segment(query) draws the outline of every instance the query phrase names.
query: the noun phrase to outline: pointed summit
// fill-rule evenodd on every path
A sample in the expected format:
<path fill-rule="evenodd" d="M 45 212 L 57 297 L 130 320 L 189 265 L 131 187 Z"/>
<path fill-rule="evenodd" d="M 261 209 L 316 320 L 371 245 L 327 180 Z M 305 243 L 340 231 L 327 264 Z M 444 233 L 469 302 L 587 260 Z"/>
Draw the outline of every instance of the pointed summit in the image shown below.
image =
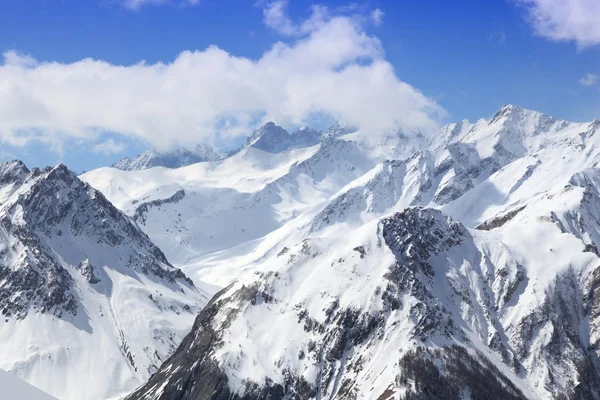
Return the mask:
<path fill-rule="evenodd" d="M 30 172 L 29 170 L 23 162 L 19 160 L 14 160 L 8 162 L 0 163 L 0 185 L 3 185 L 16 182 L 17 181 L 22 181 Z"/>
<path fill-rule="evenodd" d="M 286 150 L 295 145 L 291 135 L 283 128 L 271 122 L 268 122 L 260 128 L 254 131 L 249 140 L 249 146 L 271 153 L 278 153 Z"/>

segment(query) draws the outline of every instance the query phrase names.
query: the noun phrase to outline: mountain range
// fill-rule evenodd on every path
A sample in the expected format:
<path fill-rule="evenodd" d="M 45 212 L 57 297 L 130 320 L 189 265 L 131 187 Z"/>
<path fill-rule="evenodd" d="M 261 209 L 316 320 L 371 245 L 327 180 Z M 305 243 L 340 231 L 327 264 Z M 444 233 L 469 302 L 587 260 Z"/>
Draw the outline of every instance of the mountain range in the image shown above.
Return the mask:
<path fill-rule="evenodd" d="M 409 135 L 369 132 L 338 127 L 322 132 L 305 128 L 291 134 L 271 122 L 253 132 L 245 146 L 221 157 L 172 168 L 100 168 L 77 177 L 64 166 L 31 171 L 19 161 L 0 165 L 0 233 L 5 237 L 0 282 L 4 319 L 0 325 L 1 367 L 61 399 L 103 399 L 125 395 L 127 400 L 270 399 L 600 399 L 600 120 L 584 123 L 568 122 L 508 104 L 489 119 L 448 124 L 436 132 Z M 103 365 L 103 372 L 88 374 L 94 365 Z"/>
<path fill-rule="evenodd" d="M 178 168 L 202 162 L 210 162 L 230 157 L 248 146 L 272 153 L 279 153 L 292 148 L 313 146 L 328 138 L 342 135 L 355 131 L 348 127 L 335 124 L 324 132 L 304 127 L 290 134 L 283 128 L 276 125 L 272 122 L 268 122 L 248 137 L 246 144 L 238 149 L 232 150 L 220 155 L 210 146 L 206 144 L 198 145 L 193 149 L 181 148 L 171 151 L 159 151 L 155 149 L 150 149 L 133 158 L 124 158 L 114 163 L 111 167 L 127 171 L 137 171 L 155 167 Z"/>
<path fill-rule="evenodd" d="M 202 162 L 219 160 L 219 156 L 210 145 L 203 144 L 191 149 L 184 148 L 180 148 L 173 151 L 159 151 L 155 149 L 151 149 L 146 151 L 134 158 L 123 158 L 112 165 L 112 167 L 127 171 L 143 170 L 154 167 L 176 168 Z"/>

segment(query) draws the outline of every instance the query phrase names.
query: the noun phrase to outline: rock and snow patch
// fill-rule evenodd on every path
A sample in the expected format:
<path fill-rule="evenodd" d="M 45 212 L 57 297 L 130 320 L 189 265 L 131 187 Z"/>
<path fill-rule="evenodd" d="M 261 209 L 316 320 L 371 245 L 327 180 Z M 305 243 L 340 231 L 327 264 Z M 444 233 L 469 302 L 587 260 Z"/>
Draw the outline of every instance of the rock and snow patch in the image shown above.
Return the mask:
<path fill-rule="evenodd" d="M 124 394 L 146 380 L 174 350 L 191 325 L 194 317 L 210 296 L 201 285 L 196 286 L 181 270 L 172 266 L 162 252 L 132 220 L 117 209 L 99 192 L 80 180 L 62 164 L 52 168 L 28 170 L 22 163 L 5 163 L 0 167 L 0 211 L 0 237 L 4 245 L 0 252 L 0 366 L 23 379 L 61 399 L 104 399 Z"/>

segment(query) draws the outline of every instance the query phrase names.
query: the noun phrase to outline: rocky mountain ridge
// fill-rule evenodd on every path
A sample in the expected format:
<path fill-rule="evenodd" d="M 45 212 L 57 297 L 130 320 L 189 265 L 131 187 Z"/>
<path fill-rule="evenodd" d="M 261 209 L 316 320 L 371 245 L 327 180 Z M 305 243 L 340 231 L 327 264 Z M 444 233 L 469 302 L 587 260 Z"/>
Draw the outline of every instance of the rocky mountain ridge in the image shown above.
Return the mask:
<path fill-rule="evenodd" d="M 2 316 L 0 323 L 0 366 L 61 399 L 105 398 L 126 392 L 145 380 L 175 348 L 179 340 L 189 327 L 185 321 L 190 321 L 209 296 L 180 270 L 172 266 L 163 253 L 135 223 L 112 205 L 101 193 L 82 181 L 64 165 L 30 170 L 20 161 L 0 164 L 0 235 L 2 242 L 0 253 L 0 300 Z M 87 373 L 93 365 L 103 365 L 103 369 L 94 376 Z"/>
<path fill-rule="evenodd" d="M 204 248 L 179 265 L 196 280 L 207 280 L 224 288 L 199 315 L 193 328 L 178 350 L 147 383 L 132 394 L 130 399 L 317 398 L 359 399 L 472 398 L 492 387 L 497 399 L 600 398 L 598 350 L 598 243 L 600 123 L 572 123 L 514 106 L 505 106 L 488 120 L 451 124 L 432 134 L 376 138 L 360 131 L 306 148 L 293 148 L 276 153 L 250 148 L 214 165 L 194 183 L 193 191 L 220 201 L 228 191 L 252 198 L 245 219 L 233 219 L 227 232 L 251 227 L 270 218 L 277 223 L 251 237 L 242 236 L 219 249 Z M 127 206 L 128 178 L 100 170 L 83 178 Z M 183 170 L 162 178 L 138 196 L 154 200 L 169 198 L 181 187 L 173 184 L 193 170 Z M 159 211 L 187 214 L 185 200 L 155 206 L 154 224 L 143 226 L 150 237 L 161 237 Z M 211 180 L 219 174 L 244 164 L 245 168 L 229 180 Z M 111 181 L 111 190 L 122 186 L 123 192 L 103 190 L 104 181 Z M 166 254 L 176 248 L 163 241 Z M 193 189 L 187 180 L 186 195 Z"/>

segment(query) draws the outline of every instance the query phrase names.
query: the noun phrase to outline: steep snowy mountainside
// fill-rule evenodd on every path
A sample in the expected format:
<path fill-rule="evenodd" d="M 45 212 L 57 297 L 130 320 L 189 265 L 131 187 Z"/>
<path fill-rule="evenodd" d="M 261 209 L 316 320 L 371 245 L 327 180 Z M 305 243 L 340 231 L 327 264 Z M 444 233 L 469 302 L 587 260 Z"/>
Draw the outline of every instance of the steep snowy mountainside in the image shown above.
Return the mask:
<path fill-rule="evenodd" d="M 260 260 L 234 284 L 222 290 L 199 315 L 192 330 L 178 350 L 148 382 L 127 399 L 282 399 L 294 393 L 300 398 L 376 398 L 427 398 L 433 384 L 458 390 L 457 400 L 463 391 L 483 394 L 492 389 L 498 399 L 537 398 L 595 398 L 598 392 L 597 345 L 600 335 L 599 258 L 584 243 L 552 222 L 539 219 L 520 224 L 516 221 L 488 232 L 468 229 L 435 209 L 410 208 L 335 237 L 309 237 L 294 244 L 292 240 L 279 244 L 284 247 Z M 415 357 L 425 346 L 428 356 Z M 439 365 L 454 365 L 444 372 Z M 427 367 L 416 364 L 429 359 Z"/>
<path fill-rule="evenodd" d="M 0 385 L 2 392 L 2 396 L 7 399 L 44 400 L 55 400 L 57 399 L 28 384 L 17 377 L 2 370 L 0 370 Z"/>
<path fill-rule="evenodd" d="M 529 141 L 527 154 L 501 167 L 493 169 L 494 173 L 488 176 L 484 175 L 475 180 L 471 180 L 473 188 L 460 197 L 454 199 L 443 206 L 445 211 L 470 226 L 476 226 L 491 218 L 521 207 L 555 188 L 561 189 L 571 180 L 574 175 L 596 166 L 600 161 L 600 123 L 575 124 L 556 121 L 553 125 L 557 128 L 547 134 L 538 134 L 533 137 L 538 144 L 533 145 Z"/>
<path fill-rule="evenodd" d="M 157 169 L 133 173 L 107 169 L 96 170 L 83 175 L 82 179 L 101 190 L 116 204 L 136 221 L 160 248 L 164 250 L 169 259 L 180 265 L 185 265 L 195 258 L 257 239 L 277 229 L 292 219 L 327 200 L 342 187 L 368 170 L 373 162 L 354 142 L 331 138 L 313 147 L 293 149 L 280 153 L 271 153 L 249 147 L 230 158 L 213 163 L 205 163 L 175 170 Z"/>
<path fill-rule="evenodd" d="M 496 303 L 513 296 L 512 288 L 518 284 L 519 265 L 510 258 L 492 264 L 483 256 L 478 237 L 461 225 L 435 210 L 414 208 L 368 224 L 347 235 L 331 238 L 309 238 L 283 248 L 257 265 L 255 270 L 218 294 L 198 317 L 192 331 L 175 354 L 148 383 L 131 395 L 128 399 L 190 399 L 263 398 L 282 399 L 294 392 L 300 398 L 379 398 L 389 390 L 388 396 L 406 393 L 412 386 L 399 380 L 401 360 L 409 351 L 425 344 L 429 346 L 464 345 L 474 349 L 463 356 L 487 371 L 491 362 L 498 366 L 495 372 L 497 381 L 486 382 L 489 388 L 497 387 L 497 398 L 523 398 L 532 394 L 517 370 L 520 362 L 511 360 L 511 347 L 507 351 L 508 366 L 502 363 L 500 354 L 487 346 L 487 340 L 498 341 L 498 348 L 504 344 L 501 318 L 495 313 Z M 485 281 L 480 274 L 482 268 L 490 275 Z M 492 285 L 502 286 L 494 292 Z"/>
<path fill-rule="evenodd" d="M 0 163 L 0 234 L 2 245 L 0 252 L 0 301 L 3 317 L 0 321 L 0 366 L 28 382 L 61 399 L 105 399 L 125 393 L 146 380 L 171 353 L 189 328 L 194 315 L 208 299 L 209 293 L 198 287 L 180 270 L 172 266 L 161 251 L 133 221 L 118 210 L 99 192 L 80 180 L 62 164 L 52 168 L 29 170 L 22 162 Z"/>
<path fill-rule="evenodd" d="M 112 167 L 127 171 L 136 171 L 156 167 L 177 168 L 201 162 L 212 161 L 218 160 L 220 157 L 210 145 L 202 144 L 190 149 L 186 148 L 181 148 L 168 152 L 163 152 L 153 149 L 148 150 L 134 158 L 123 158 L 112 165 Z"/>
<path fill-rule="evenodd" d="M 189 188 L 206 187 L 218 189 L 231 189 L 243 193 L 259 191 L 266 185 L 282 176 L 294 165 L 312 156 L 319 149 L 318 145 L 309 148 L 295 149 L 276 154 L 262 151 L 251 147 L 243 150 L 229 158 L 213 162 L 199 163 L 177 169 L 155 168 L 151 170 L 135 171 L 124 171 L 113 168 L 101 168 L 82 174 L 80 178 L 102 192 L 114 204 L 120 209 L 129 214 L 135 211 L 135 204 L 144 201 L 160 200 L 171 196 L 181 189 Z"/>
<path fill-rule="evenodd" d="M 153 378 L 131 395 L 130 399 L 331 398 L 350 399 L 427 399 L 442 393 L 453 399 L 480 398 L 490 391 L 502 399 L 600 399 L 600 257 L 600 172 L 600 122 L 572 123 L 513 106 L 505 106 L 490 119 L 446 125 L 440 132 L 409 138 L 398 135 L 370 136 L 358 131 L 332 141 L 323 140 L 310 155 L 281 169 L 283 173 L 252 189 L 252 206 L 220 233 L 224 238 L 238 227 L 264 224 L 268 227 L 253 238 L 239 236 L 222 248 L 195 248 L 180 265 L 193 279 L 205 279 L 224 288 L 197 317 L 193 330 Z M 152 238 L 162 236 L 165 226 L 155 213 L 142 211 L 149 219 L 140 223 Z M 178 199 L 153 207 L 171 216 L 190 208 Z M 108 194 L 105 172 L 94 171 L 84 177 Z M 208 234 L 219 217 L 207 224 L 194 223 Z M 265 215 L 279 215 L 278 223 L 271 225 Z M 162 248 L 178 248 L 165 241 Z M 225 199 L 215 192 L 214 202 Z M 266 209 L 268 214 L 251 212 Z"/>

